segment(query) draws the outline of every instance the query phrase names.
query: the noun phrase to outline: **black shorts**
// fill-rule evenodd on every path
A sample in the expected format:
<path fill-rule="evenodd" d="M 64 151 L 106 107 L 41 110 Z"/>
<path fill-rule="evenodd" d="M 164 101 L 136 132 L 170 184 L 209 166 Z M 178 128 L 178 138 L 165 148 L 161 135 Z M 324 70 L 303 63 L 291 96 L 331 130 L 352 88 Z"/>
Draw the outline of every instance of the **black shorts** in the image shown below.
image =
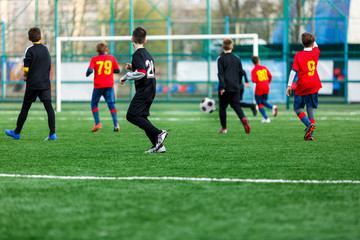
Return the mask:
<path fill-rule="evenodd" d="M 40 100 L 40 101 L 44 102 L 45 101 L 51 101 L 51 89 L 44 89 L 40 90 L 36 89 L 32 89 L 26 88 L 24 98 L 24 102 L 35 102 L 38 96 Z"/>

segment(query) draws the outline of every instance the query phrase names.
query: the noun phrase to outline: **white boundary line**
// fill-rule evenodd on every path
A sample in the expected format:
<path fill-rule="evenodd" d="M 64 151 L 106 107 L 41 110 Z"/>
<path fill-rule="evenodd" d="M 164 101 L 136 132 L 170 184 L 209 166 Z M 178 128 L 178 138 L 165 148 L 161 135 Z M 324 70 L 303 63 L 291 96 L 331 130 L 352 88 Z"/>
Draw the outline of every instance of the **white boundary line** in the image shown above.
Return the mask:
<path fill-rule="evenodd" d="M 341 184 L 345 183 L 352 184 L 360 184 L 360 180 L 296 180 L 274 179 L 243 179 L 221 178 L 198 178 L 176 177 L 149 177 L 143 176 L 121 177 L 106 177 L 84 176 L 62 176 L 40 175 L 32 175 L 10 174 L 0 174 L 0 177 L 19 178 L 30 178 L 53 179 L 78 180 L 162 180 L 185 181 L 192 181 L 215 182 L 234 182 L 257 183 L 299 183 L 322 184 Z"/>

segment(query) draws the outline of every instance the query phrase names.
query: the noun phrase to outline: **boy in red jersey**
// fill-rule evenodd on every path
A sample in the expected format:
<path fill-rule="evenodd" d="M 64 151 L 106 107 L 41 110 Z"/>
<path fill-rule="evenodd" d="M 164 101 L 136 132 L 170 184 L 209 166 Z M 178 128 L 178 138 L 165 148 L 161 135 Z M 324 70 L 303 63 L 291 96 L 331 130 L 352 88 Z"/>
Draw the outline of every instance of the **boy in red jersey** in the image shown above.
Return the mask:
<path fill-rule="evenodd" d="M 114 132 L 119 132 L 120 130 L 117 117 L 117 110 L 115 106 L 115 102 L 114 83 L 113 73 L 118 73 L 120 72 L 118 64 L 114 56 L 106 54 L 108 51 L 106 42 L 99 42 L 96 46 L 96 48 L 98 55 L 92 58 L 86 74 L 87 78 L 95 70 L 94 82 L 94 86 L 91 103 L 92 112 L 95 120 L 95 124 L 91 131 L 94 132 L 102 127 L 99 116 L 98 103 L 102 95 L 103 96 L 108 105 L 113 121 L 114 125 Z"/>
<path fill-rule="evenodd" d="M 258 56 L 253 56 L 252 58 L 252 62 L 253 62 L 255 66 L 251 73 L 252 77 L 252 82 L 256 83 L 255 95 L 255 99 L 258 106 L 260 112 L 264 118 L 261 122 L 264 123 L 270 123 L 270 119 L 267 115 L 265 111 L 264 106 L 268 108 L 272 109 L 273 115 L 275 118 L 277 115 L 277 107 L 276 105 L 272 105 L 267 101 L 269 90 L 269 85 L 272 79 L 272 76 L 270 72 L 265 66 L 261 65 L 260 64 L 260 60 Z"/>
<path fill-rule="evenodd" d="M 302 45 L 304 46 L 304 50 L 296 54 L 294 60 L 293 66 L 289 76 L 288 87 L 286 93 L 289 97 L 292 91 L 291 86 L 297 72 L 298 76 L 297 87 L 295 92 L 294 103 L 294 110 L 300 119 L 306 126 L 304 140 L 313 140 L 312 134 L 315 128 L 315 122 L 313 109 L 317 108 L 318 102 L 318 92 L 322 85 L 318 75 L 317 69 L 317 65 L 320 53 L 319 49 L 315 41 L 315 35 L 306 32 L 302 34 Z M 308 117 L 302 110 L 306 104 L 307 109 Z"/>
<path fill-rule="evenodd" d="M 137 126 L 144 131 L 151 142 L 152 146 L 146 153 L 164 153 L 166 150 L 163 143 L 168 134 L 167 131 L 158 129 L 147 119 L 150 114 L 149 111 L 156 94 L 156 84 L 154 60 L 148 51 L 143 47 L 146 42 L 146 35 L 147 33 L 145 29 L 141 27 L 136 27 L 133 31 L 131 40 L 135 50 L 134 54 L 132 56 L 132 64 L 128 63 L 125 68 L 132 71 L 121 77 L 120 82 L 121 86 L 127 80 L 131 80 L 135 81 L 135 88 L 136 92 L 129 106 L 126 117 L 128 121 Z"/>

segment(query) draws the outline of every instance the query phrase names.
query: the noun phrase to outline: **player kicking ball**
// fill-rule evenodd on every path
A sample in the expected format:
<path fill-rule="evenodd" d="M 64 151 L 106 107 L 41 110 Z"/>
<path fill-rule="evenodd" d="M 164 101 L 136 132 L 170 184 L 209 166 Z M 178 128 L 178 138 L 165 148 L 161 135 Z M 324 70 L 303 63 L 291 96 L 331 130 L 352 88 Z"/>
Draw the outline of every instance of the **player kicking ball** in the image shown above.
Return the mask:
<path fill-rule="evenodd" d="M 272 76 L 270 72 L 265 66 L 261 65 L 260 64 L 260 60 L 258 56 L 253 56 L 252 61 L 255 66 L 251 73 L 252 77 L 252 81 L 256 84 L 255 93 L 255 100 L 258 106 L 260 114 L 261 113 L 263 117 L 263 118 L 261 122 L 264 123 L 270 123 L 270 119 L 267 115 L 264 108 L 265 107 L 272 109 L 273 116 L 276 117 L 277 115 L 277 107 L 276 105 L 272 105 L 267 101 L 270 88 L 269 86 L 272 79 Z"/>
<path fill-rule="evenodd" d="M 306 32 L 302 34 L 302 44 L 304 47 L 303 51 L 299 52 L 295 55 L 293 66 L 289 76 L 288 87 L 286 91 L 287 96 L 290 96 L 292 90 L 290 89 L 297 72 L 298 78 L 294 99 L 294 110 L 298 117 L 306 125 L 304 140 L 311 141 L 315 139 L 312 137 L 315 126 L 314 108 L 317 108 L 318 102 L 318 92 L 322 85 L 317 70 L 317 65 L 320 53 L 318 46 L 315 41 L 315 35 Z M 308 116 L 302 111 L 306 104 Z"/>
<path fill-rule="evenodd" d="M 108 105 L 109 110 L 113 120 L 114 128 L 114 132 L 120 132 L 120 127 L 118 123 L 117 112 L 115 105 L 114 80 L 113 73 L 118 73 L 120 72 L 118 64 L 114 56 L 107 54 L 108 50 L 106 42 L 99 42 L 96 46 L 96 50 L 99 54 L 91 59 L 90 64 L 86 73 L 86 77 L 90 76 L 95 70 L 94 83 L 94 87 L 92 95 L 91 104 L 92 111 L 95 122 L 94 126 L 91 131 L 94 132 L 102 128 L 100 121 L 98 105 L 99 99 L 103 96 Z"/>
<path fill-rule="evenodd" d="M 141 27 L 136 27 L 133 32 L 131 40 L 135 50 L 134 54 L 132 56 L 132 63 L 126 65 L 126 69 L 133 71 L 129 72 L 120 79 L 120 84 L 123 85 L 126 80 L 130 80 L 135 81 L 135 88 L 136 92 L 129 106 L 126 117 L 129 122 L 137 126 L 144 131 L 151 142 L 152 146 L 146 153 L 164 153 L 166 150 L 163 143 L 168 134 L 166 130 L 160 130 L 153 125 L 148 119 L 150 115 L 149 111 L 156 94 L 156 84 L 154 60 L 147 50 L 143 47 L 146 42 L 146 35 L 147 33 L 145 29 Z"/>

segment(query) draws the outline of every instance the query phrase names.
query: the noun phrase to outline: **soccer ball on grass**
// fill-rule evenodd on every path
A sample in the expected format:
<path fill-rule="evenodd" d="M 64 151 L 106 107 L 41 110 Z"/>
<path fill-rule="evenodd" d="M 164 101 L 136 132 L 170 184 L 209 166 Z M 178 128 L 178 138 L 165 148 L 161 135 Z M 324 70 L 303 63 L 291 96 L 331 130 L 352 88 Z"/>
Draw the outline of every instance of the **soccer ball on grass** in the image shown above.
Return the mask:
<path fill-rule="evenodd" d="M 204 113 L 209 114 L 215 111 L 216 107 L 216 105 L 215 100 L 207 97 L 203 99 L 200 104 L 200 108 Z"/>

